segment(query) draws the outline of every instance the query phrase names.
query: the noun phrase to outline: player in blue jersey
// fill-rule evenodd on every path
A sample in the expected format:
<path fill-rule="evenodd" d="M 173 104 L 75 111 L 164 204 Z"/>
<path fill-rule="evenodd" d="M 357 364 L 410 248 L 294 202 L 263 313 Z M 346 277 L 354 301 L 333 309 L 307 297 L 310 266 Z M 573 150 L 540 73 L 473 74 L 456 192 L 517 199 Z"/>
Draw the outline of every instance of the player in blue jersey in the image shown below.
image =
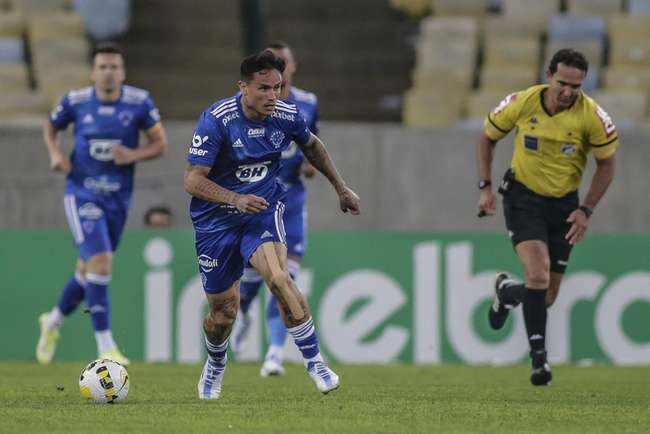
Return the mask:
<path fill-rule="evenodd" d="M 315 169 L 306 159 L 295 142 L 291 142 L 289 148 L 282 153 L 281 166 L 279 178 L 287 189 L 285 204 L 284 221 L 287 232 L 286 238 L 289 275 L 295 280 L 299 272 L 306 245 L 306 192 L 302 176 L 311 177 L 315 174 Z M 269 44 L 266 48 L 285 61 L 282 89 L 280 99 L 293 103 L 298 107 L 312 133 L 318 136 L 318 103 L 315 95 L 292 86 L 296 65 L 291 49 L 286 43 L 279 41 Z M 271 295 L 266 309 L 269 334 L 269 347 L 259 374 L 264 377 L 284 375 L 283 359 L 284 359 L 283 349 L 286 337 L 286 328 L 279 312 L 276 296 Z M 251 319 L 248 313 L 251 304 L 259 292 L 263 279 L 253 267 L 246 267 L 241 280 L 240 293 L 240 315 L 235 324 L 231 346 L 235 353 L 239 351 L 250 329 Z"/>
<path fill-rule="evenodd" d="M 66 216 L 79 252 L 75 273 L 64 286 L 60 299 L 50 312 L 42 314 L 39 318 L 41 332 L 36 351 L 37 361 L 48 364 L 53 358 L 61 324 L 66 316 L 70 315 L 84 299 L 87 305 L 95 335 L 99 357 L 112 359 L 124 364 L 130 363 L 119 350 L 111 334 L 108 288 L 111 278 L 113 253 L 117 248 L 126 220 L 132 194 L 135 163 L 161 156 L 167 147 L 166 136 L 157 110 L 147 91 L 122 84 L 125 78 L 124 60 L 120 47 L 112 43 L 102 43 L 93 52 L 92 86 L 69 92 L 55 109 L 44 127 L 44 140 L 49 152 L 51 169 L 67 174 L 64 201 Z M 71 156 L 64 155 L 59 147 L 59 132 L 70 124 L 74 123 L 74 149 Z M 148 141 L 146 146 L 138 147 L 140 130 L 145 131 Z"/>
<path fill-rule="evenodd" d="M 190 147 L 184 185 L 187 192 L 193 196 L 189 210 L 195 230 L 198 267 L 210 309 L 203 322 L 208 356 L 198 384 L 198 394 L 200 399 L 218 399 L 221 392 L 221 384 L 227 360 L 228 341 L 239 309 L 239 286 L 244 267 L 250 263 L 259 273 L 278 300 L 285 323 L 303 357 L 306 369 L 320 391 L 326 393 L 339 387 L 339 377 L 324 363 L 307 301 L 289 275 L 287 267 L 286 233 L 283 224 L 286 190 L 278 179 L 281 155 L 293 141 L 298 144 L 308 160 L 327 177 L 337 193 L 341 210 L 355 214 L 360 212 L 360 199 L 345 183 L 337 171 L 321 140 L 310 132 L 304 118 L 296 105 L 279 99 L 285 62 L 270 51 L 264 51 L 245 58 L 241 65 L 240 94 L 217 102 L 201 114 Z"/>

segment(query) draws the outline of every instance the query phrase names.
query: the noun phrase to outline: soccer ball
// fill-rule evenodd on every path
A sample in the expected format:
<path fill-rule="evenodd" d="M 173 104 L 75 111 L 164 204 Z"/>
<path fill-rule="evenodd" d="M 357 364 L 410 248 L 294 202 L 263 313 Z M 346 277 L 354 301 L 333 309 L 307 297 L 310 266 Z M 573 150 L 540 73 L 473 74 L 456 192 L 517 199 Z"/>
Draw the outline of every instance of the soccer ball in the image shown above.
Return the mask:
<path fill-rule="evenodd" d="M 88 364 L 82 371 L 79 380 L 79 386 L 81 395 L 88 400 L 97 403 L 112 403 L 121 401 L 127 396 L 130 384 L 128 374 L 124 366 L 110 359 L 98 359 Z"/>

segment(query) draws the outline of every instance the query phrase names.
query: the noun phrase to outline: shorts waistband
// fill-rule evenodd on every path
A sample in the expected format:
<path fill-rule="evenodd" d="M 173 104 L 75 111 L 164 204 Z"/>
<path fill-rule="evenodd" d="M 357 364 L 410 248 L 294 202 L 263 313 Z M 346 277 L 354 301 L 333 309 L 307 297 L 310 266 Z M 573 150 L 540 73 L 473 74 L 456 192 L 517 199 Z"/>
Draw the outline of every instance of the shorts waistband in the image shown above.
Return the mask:
<path fill-rule="evenodd" d="M 521 190 L 542 200 L 554 202 L 557 201 L 564 201 L 570 199 L 578 198 L 578 190 L 575 190 L 566 194 L 566 195 L 559 197 L 547 196 L 541 195 L 528 188 L 527 186 L 520 182 L 512 179 L 512 186 Z"/>

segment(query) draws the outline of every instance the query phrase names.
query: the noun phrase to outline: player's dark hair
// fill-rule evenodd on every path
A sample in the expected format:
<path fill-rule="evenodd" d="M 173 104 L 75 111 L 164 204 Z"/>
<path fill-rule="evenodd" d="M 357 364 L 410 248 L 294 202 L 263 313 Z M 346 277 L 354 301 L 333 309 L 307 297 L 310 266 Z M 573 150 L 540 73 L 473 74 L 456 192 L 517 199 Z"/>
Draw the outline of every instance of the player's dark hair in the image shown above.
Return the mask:
<path fill-rule="evenodd" d="M 167 215 L 170 219 L 173 218 L 173 214 L 170 208 L 164 205 L 157 205 L 159 206 L 154 206 L 148 209 L 145 214 L 143 220 L 145 225 L 151 224 L 151 219 L 153 214 L 162 214 Z"/>
<path fill-rule="evenodd" d="M 95 45 L 92 54 L 93 60 L 97 54 L 118 54 L 124 57 L 123 51 L 120 45 L 114 42 L 102 42 Z"/>
<path fill-rule="evenodd" d="M 249 56 L 244 59 L 241 64 L 240 71 L 241 78 L 243 81 L 250 82 L 253 78 L 254 73 L 266 70 L 274 69 L 280 71 L 278 72 L 283 73 L 285 68 L 285 61 L 277 56 L 270 50 L 265 50 Z"/>
<path fill-rule="evenodd" d="M 554 54 L 550 62 L 549 67 L 551 74 L 555 74 L 557 72 L 558 64 L 561 63 L 567 66 L 576 68 L 582 71 L 586 74 L 588 70 L 588 62 L 584 55 L 580 52 L 570 48 L 564 48 L 566 49 L 561 49 Z"/>
<path fill-rule="evenodd" d="M 271 42 L 266 45 L 266 49 L 274 49 L 279 50 L 286 49 L 290 49 L 290 48 L 289 44 L 284 41 L 280 40 L 276 40 Z"/>

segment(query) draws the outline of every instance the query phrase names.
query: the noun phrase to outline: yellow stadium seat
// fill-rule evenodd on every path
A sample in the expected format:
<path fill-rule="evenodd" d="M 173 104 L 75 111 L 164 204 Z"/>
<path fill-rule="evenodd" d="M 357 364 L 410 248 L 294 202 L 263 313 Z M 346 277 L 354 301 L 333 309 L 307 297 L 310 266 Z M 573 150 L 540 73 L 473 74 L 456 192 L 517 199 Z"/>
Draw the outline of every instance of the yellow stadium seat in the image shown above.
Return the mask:
<path fill-rule="evenodd" d="M 434 14 L 439 15 L 459 15 L 468 16 L 466 15 L 480 16 L 485 15 L 487 11 L 487 2 L 484 0 L 432 0 L 432 9 Z"/>
<path fill-rule="evenodd" d="M 606 90 L 593 92 L 590 96 L 594 98 L 599 105 L 610 115 L 615 122 L 627 122 L 638 123 L 645 119 L 647 112 L 647 97 L 645 94 L 633 91 L 627 91 Z"/>
<path fill-rule="evenodd" d="M 481 120 L 485 118 L 489 112 L 495 109 L 498 105 L 510 92 L 505 93 L 491 90 L 482 90 L 473 92 L 468 98 L 464 113 L 464 117 L 468 119 Z"/>
<path fill-rule="evenodd" d="M 543 65 L 547 65 L 554 54 L 561 49 L 566 48 L 572 48 L 579 51 L 584 54 L 590 65 L 598 67 L 602 64 L 604 55 L 603 50 L 603 42 L 594 40 L 556 40 L 551 42 L 547 43 Z"/>
<path fill-rule="evenodd" d="M 522 19 L 516 16 L 500 15 L 490 15 L 485 18 L 484 23 L 484 34 L 486 39 L 507 39 L 530 38 L 539 38 L 546 30 L 548 26 L 548 16 L 541 16 L 537 17 L 533 16 L 526 19 Z"/>
<path fill-rule="evenodd" d="M 45 15 L 71 9 L 73 5 L 74 0 L 8 0 L 12 9 L 20 11 L 28 15 Z"/>
<path fill-rule="evenodd" d="M 509 67 L 505 68 L 499 65 L 484 67 L 481 72 L 481 90 L 489 90 L 498 93 L 507 94 L 527 88 L 538 83 L 537 78 L 538 71 L 528 66 L 516 67 Z"/>
<path fill-rule="evenodd" d="M 2 98 L 0 98 L 0 119 L 20 117 L 28 115 L 36 115 L 44 118 L 46 113 L 50 108 L 48 103 L 40 93 L 27 90 L 22 91 L 16 91 L 3 93 Z"/>
<path fill-rule="evenodd" d="M 31 17 L 29 21 L 29 36 L 31 41 L 38 42 L 38 41 L 69 37 L 78 37 L 83 38 L 86 34 L 84 21 L 82 17 L 73 13 L 53 13 Z"/>
<path fill-rule="evenodd" d="M 459 120 L 462 107 L 463 97 L 456 93 L 441 93 L 424 94 L 415 92 L 412 90 L 405 94 L 403 106 L 403 121 L 405 125 L 412 127 L 447 127 L 455 125 Z"/>
<path fill-rule="evenodd" d="M 39 75 L 37 82 L 39 88 L 43 94 L 51 104 L 55 103 L 67 92 L 71 90 L 80 88 L 91 84 L 90 75 L 91 71 L 89 65 L 85 64 L 66 64 L 56 68 L 50 69 L 47 73 Z"/>
<path fill-rule="evenodd" d="M 503 0 L 503 13 L 508 16 L 518 17 L 524 20 L 534 19 L 540 17 L 547 19 L 551 16 L 559 13 L 560 9 L 560 0 Z"/>
<path fill-rule="evenodd" d="M 63 38 L 65 39 L 42 40 L 31 44 L 33 63 L 34 67 L 40 75 L 41 72 L 47 73 L 48 69 L 54 68 L 62 64 L 77 63 L 89 63 L 89 44 L 85 38 Z"/>
<path fill-rule="evenodd" d="M 638 35 L 630 34 L 623 37 L 612 37 L 610 40 L 610 65 L 650 66 L 650 44 L 648 44 L 648 38 Z"/>
<path fill-rule="evenodd" d="M 568 13 L 578 15 L 608 15 L 622 12 L 622 0 L 568 0 Z"/>
<path fill-rule="evenodd" d="M 25 20 L 23 15 L 17 12 L 14 11 L 6 13 L 0 13 L 0 37 L 22 37 L 25 29 Z"/>
<path fill-rule="evenodd" d="M 603 80 L 603 87 L 607 90 L 629 90 L 633 91 L 644 90 L 648 95 L 650 92 L 650 66 L 644 67 L 636 67 L 616 66 L 612 65 L 605 69 Z"/>
<path fill-rule="evenodd" d="M 28 70 L 26 64 L 0 64 L 0 92 L 4 95 L 5 92 L 25 91 L 29 88 Z"/>
<path fill-rule="evenodd" d="M 485 39 L 484 56 L 484 64 L 489 65 L 500 65 L 504 66 L 511 65 L 526 65 L 532 70 L 537 71 L 540 59 L 541 42 L 539 38 L 533 37 L 522 37 L 518 38 L 502 37 L 494 38 Z"/>
<path fill-rule="evenodd" d="M 400 10 L 414 17 L 418 17 L 426 15 L 430 10 L 431 0 L 389 0 L 390 5 L 394 8 Z"/>

